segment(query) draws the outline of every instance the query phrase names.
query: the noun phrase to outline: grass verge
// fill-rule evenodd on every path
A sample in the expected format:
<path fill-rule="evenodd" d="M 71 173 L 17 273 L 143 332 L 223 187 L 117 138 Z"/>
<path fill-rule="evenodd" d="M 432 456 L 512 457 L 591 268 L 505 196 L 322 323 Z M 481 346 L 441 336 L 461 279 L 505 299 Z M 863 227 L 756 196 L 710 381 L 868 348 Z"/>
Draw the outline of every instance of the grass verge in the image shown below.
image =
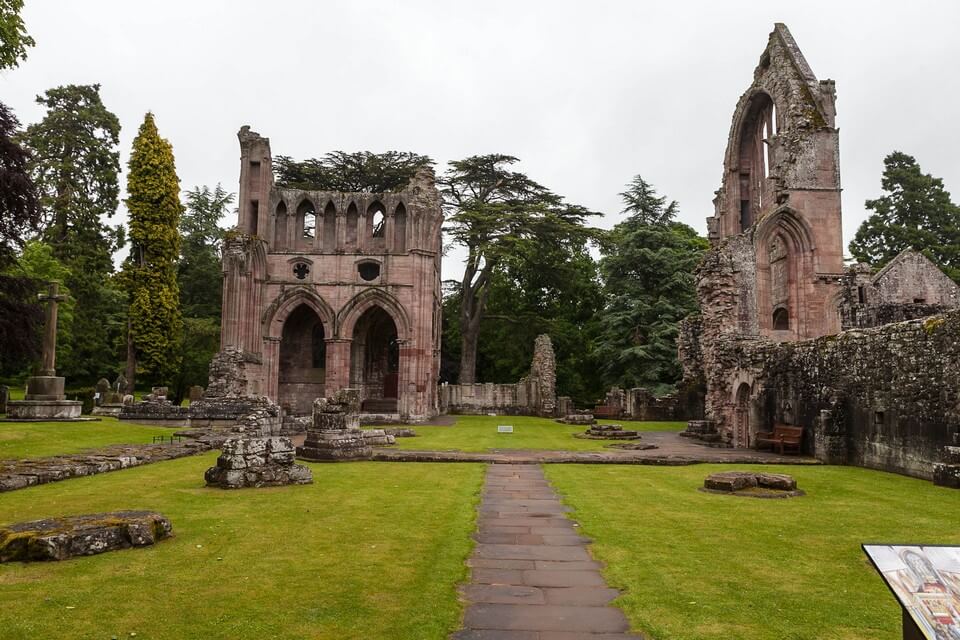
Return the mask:
<path fill-rule="evenodd" d="M 605 575 L 610 584 L 626 591 L 616 603 L 623 607 L 634 629 L 659 640 L 893 640 L 901 638 L 899 607 L 858 546 L 863 542 L 960 544 L 960 492 L 902 476 L 852 467 L 755 467 L 794 475 L 807 496 L 780 500 L 762 500 L 709 494 L 697 491 L 707 473 L 732 468 L 721 464 L 674 467 L 551 465 L 545 471 L 594 543 L 591 551 L 606 564 Z"/>
<path fill-rule="evenodd" d="M 204 488 L 202 473 L 217 457 L 213 453 L 9 493 L 0 502 L 0 523 L 121 509 L 154 509 L 171 518 L 176 537 L 155 546 L 54 563 L 0 565 L 0 638 L 102 638 L 135 636 L 139 639 L 230 638 L 442 639 L 459 626 L 461 611 L 455 586 L 466 577 L 465 558 L 469 555 L 483 465 L 356 463 L 313 465 L 313 485 L 231 491 Z"/>

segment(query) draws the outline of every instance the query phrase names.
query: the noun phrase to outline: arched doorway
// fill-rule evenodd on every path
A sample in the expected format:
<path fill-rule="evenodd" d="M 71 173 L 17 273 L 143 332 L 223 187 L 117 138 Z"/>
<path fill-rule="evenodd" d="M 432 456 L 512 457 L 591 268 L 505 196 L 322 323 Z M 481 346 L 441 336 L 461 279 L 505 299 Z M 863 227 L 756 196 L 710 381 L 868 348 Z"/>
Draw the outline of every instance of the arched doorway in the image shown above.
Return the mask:
<path fill-rule="evenodd" d="M 309 306 L 302 304 L 289 314 L 283 326 L 279 352 L 279 382 L 278 397 L 279 403 L 289 415 L 310 415 L 314 398 L 325 396 L 326 360 L 326 347 L 324 327 L 319 317 Z"/>
<path fill-rule="evenodd" d="M 750 385 L 744 382 L 737 388 L 734 416 L 734 446 L 745 448 L 750 446 L 750 406 L 749 402 L 750 398 Z"/>
<path fill-rule="evenodd" d="M 397 413 L 399 390 L 399 345 L 397 327 L 391 316 L 382 307 L 374 306 L 363 313 L 354 326 L 351 347 L 351 363 L 350 386 L 361 391 L 362 411 L 373 413 Z"/>

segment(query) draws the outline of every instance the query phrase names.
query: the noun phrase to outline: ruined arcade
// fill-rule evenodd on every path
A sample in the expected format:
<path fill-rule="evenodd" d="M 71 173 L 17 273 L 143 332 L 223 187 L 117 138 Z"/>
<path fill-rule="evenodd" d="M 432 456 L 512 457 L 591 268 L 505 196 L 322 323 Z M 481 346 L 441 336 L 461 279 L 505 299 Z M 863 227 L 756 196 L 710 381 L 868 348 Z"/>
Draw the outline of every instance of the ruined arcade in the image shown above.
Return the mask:
<path fill-rule="evenodd" d="M 408 420 L 418 420 L 436 414 L 440 340 L 440 259 L 442 212 L 432 170 L 421 168 L 402 191 L 381 194 L 307 191 L 274 186 L 269 140 L 243 126 L 238 135 L 241 149 L 239 218 L 236 230 L 225 240 L 223 255 L 223 300 L 221 350 L 238 349 L 243 353 L 248 388 L 239 392 L 250 395 L 264 395 L 280 405 L 288 415 L 309 415 L 314 398 L 334 395 L 339 390 L 352 387 L 361 393 L 362 412 Z"/>

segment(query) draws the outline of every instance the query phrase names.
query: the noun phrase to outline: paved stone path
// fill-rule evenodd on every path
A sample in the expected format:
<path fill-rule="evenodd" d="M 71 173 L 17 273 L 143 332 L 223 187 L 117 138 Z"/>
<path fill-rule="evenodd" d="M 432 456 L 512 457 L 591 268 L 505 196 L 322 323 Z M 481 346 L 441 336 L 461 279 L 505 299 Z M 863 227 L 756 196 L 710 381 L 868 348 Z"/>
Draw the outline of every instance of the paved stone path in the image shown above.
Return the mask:
<path fill-rule="evenodd" d="M 469 562 L 472 574 L 471 583 L 462 589 L 468 603 L 463 629 L 452 636 L 456 640 L 622 640 L 642 638 L 628 633 L 628 623 L 622 612 L 609 604 L 619 593 L 605 584 L 598 565 L 587 552 L 587 540 L 578 534 L 577 525 L 564 515 L 567 510 L 551 488 L 538 465 L 494 464 L 488 467 L 479 516 L 476 548 Z"/>

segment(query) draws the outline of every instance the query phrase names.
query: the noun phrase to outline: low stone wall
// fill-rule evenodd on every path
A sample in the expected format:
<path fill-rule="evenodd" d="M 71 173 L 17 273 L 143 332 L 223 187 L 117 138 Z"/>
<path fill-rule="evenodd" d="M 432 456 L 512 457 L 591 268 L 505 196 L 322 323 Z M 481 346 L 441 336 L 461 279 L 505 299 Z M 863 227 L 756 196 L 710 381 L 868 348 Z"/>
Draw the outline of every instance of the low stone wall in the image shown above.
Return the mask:
<path fill-rule="evenodd" d="M 441 413 L 476 415 L 491 413 L 510 415 L 538 415 L 540 406 L 539 387 L 535 380 L 528 380 L 513 384 L 477 383 L 473 384 L 453 385 L 444 384 L 440 388 Z"/>
<path fill-rule="evenodd" d="M 705 388 L 701 381 L 690 381 L 684 380 L 676 392 L 662 396 L 656 396 L 644 388 L 621 389 L 616 387 L 612 388 L 606 395 L 603 406 L 617 410 L 617 417 L 627 419 L 641 421 L 683 421 L 703 419 Z"/>
<path fill-rule="evenodd" d="M 944 447 L 956 444 L 960 430 L 960 311 L 866 330 L 853 330 L 822 338 L 793 343 L 776 343 L 765 340 L 727 340 L 716 344 L 708 361 L 712 415 L 722 435 L 733 441 L 748 421 L 750 435 L 778 423 L 804 427 L 804 451 L 826 462 L 852 464 L 932 479 L 935 463 L 944 461 Z"/>

